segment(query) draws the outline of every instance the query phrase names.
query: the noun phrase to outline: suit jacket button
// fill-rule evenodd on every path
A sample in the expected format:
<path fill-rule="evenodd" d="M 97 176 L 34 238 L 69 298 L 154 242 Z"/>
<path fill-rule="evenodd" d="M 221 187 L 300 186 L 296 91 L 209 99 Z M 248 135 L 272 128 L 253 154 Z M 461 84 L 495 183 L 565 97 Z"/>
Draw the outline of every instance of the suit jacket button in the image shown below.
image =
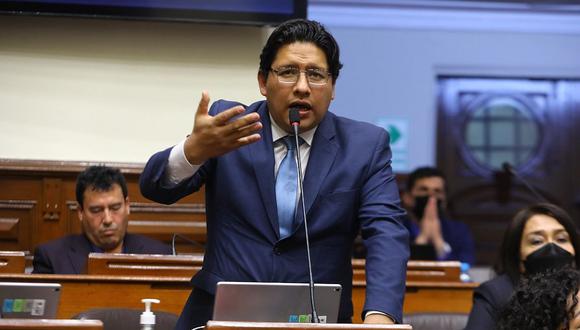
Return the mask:
<path fill-rule="evenodd" d="M 281 253 L 281 252 L 280 248 L 276 246 L 273 250 L 276 255 L 280 255 Z"/>

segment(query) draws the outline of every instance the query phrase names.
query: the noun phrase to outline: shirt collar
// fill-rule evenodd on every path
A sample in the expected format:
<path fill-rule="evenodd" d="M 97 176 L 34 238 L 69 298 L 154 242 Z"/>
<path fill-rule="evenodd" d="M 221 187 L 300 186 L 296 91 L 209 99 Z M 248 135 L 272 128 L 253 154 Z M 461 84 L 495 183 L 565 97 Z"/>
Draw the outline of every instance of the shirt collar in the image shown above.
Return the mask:
<path fill-rule="evenodd" d="M 275 142 L 289 134 L 280 127 L 279 127 L 270 114 L 269 114 L 271 125 L 272 134 L 273 142 Z M 307 131 L 303 132 L 302 131 L 299 135 L 305 142 L 308 146 L 312 145 L 313 138 L 315 133 L 317 129 L 317 126 Z"/>

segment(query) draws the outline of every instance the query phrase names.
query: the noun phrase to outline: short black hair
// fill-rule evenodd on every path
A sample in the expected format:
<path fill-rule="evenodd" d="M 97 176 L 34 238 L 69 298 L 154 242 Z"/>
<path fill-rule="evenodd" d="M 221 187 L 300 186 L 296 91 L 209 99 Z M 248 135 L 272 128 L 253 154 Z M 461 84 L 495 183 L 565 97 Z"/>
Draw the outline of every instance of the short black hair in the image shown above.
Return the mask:
<path fill-rule="evenodd" d="M 578 302 L 577 296 L 580 284 L 580 272 L 574 269 L 564 268 L 556 270 L 550 270 L 544 273 L 539 273 L 523 279 L 517 287 L 509 302 L 500 314 L 498 322 L 498 330 L 516 329 L 523 330 L 550 329 L 556 330 L 563 329 L 569 329 L 568 324 L 574 317 L 574 312 Z M 570 301 L 572 306 L 567 306 Z"/>
<path fill-rule="evenodd" d="M 578 233 L 578 227 L 567 212 L 561 208 L 553 204 L 547 203 L 539 203 L 525 208 L 516 213 L 505 232 L 496 263 L 494 267 L 497 274 L 507 274 L 514 283 L 518 283 L 520 279 L 520 246 L 524 228 L 528 220 L 535 215 L 545 215 L 553 218 L 557 221 L 564 227 L 568 234 L 575 251 L 575 261 L 576 267 L 580 266 L 580 239 Z"/>
<path fill-rule="evenodd" d="M 419 167 L 409 174 L 406 184 L 406 191 L 409 192 L 412 190 L 416 182 L 421 179 L 426 178 L 434 177 L 438 177 L 442 178 L 444 182 L 446 182 L 446 178 L 443 172 L 437 168 L 431 167 Z"/>
<path fill-rule="evenodd" d="M 267 78 L 273 62 L 279 50 L 282 46 L 296 42 L 309 42 L 313 43 L 325 53 L 329 68 L 328 70 L 332 76 L 333 85 L 339 76 L 339 72 L 342 67 L 339 58 L 339 47 L 333 36 L 318 22 L 312 20 L 300 19 L 293 19 L 285 22 L 281 24 L 272 32 L 262 50 L 260 57 L 260 62 L 259 71 Z"/>
<path fill-rule="evenodd" d="M 118 184 L 122 190 L 124 198 L 127 198 L 128 194 L 126 181 L 119 169 L 105 166 L 103 165 L 99 165 L 95 166 L 90 166 L 78 175 L 76 183 L 76 198 L 78 203 L 81 208 L 83 207 L 84 192 L 89 188 L 95 191 L 109 191 L 114 184 Z"/>

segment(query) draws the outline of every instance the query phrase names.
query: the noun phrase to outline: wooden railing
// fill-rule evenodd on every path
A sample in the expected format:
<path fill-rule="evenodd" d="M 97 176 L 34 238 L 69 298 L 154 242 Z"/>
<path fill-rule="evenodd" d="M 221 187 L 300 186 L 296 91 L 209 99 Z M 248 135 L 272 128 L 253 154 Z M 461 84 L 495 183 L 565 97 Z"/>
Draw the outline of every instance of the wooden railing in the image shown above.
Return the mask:
<path fill-rule="evenodd" d="M 134 276 L 168 276 L 173 277 L 177 276 L 190 277 L 200 270 L 203 262 L 203 255 L 150 255 L 128 254 L 120 254 L 90 253 L 88 260 L 87 267 L 89 275 L 111 275 Z"/>
<path fill-rule="evenodd" d="M 428 282 L 460 282 L 460 262 L 456 261 L 420 261 L 412 260 L 407 263 L 407 281 Z M 352 259 L 353 271 L 353 282 L 365 280 L 365 259 Z"/>
<path fill-rule="evenodd" d="M 90 253 L 88 264 L 88 274 L 95 275 L 122 275 L 131 276 L 135 275 L 150 276 L 192 276 L 201 269 L 203 261 L 203 254 L 195 254 L 171 256 L 163 255 L 115 254 Z M 447 283 L 460 282 L 460 263 L 455 261 L 408 261 L 406 282 L 443 282 Z M 353 283 L 365 282 L 365 259 L 353 259 Z"/>
<path fill-rule="evenodd" d="M 125 308 L 142 309 L 141 298 L 156 298 L 161 300 L 160 304 L 155 306 L 156 310 L 170 312 L 176 314 L 180 313 L 192 289 L 189 277 L 149 276 L 89 275 L 55 275 L 33 274 L 0 274 L 0 281 L 37 282 L 61 283 L 61 300 L 57 315 L 58 318 L 70 318 L 79 313 L 94 308 L 120 307 Z M 448 312 L 469 313 L 472 303 L 472 293 L 477 284 L 473 283 L 449 282 L 407 282 L 405 298 L 403 309 L 404 313 L 427 312 Z M 353 283 L 353 302 L 354 308 L 353 323 L 362 323 L 361 317 L 365 296 L 366 282 L 359 282 Z"/>
<path fill-rule="evenodd" d="M 0 273 L 24 273 L 26 264 L 25 256 L 25 252 L 19 251 L 0 251 Z"/>

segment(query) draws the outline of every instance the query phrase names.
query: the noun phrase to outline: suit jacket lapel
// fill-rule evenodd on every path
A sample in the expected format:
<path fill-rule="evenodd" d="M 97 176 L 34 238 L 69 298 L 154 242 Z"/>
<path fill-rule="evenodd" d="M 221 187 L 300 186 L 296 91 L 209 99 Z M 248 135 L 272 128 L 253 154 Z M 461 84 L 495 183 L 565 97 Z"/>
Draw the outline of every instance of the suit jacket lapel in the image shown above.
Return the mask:
<path fill-rule="evenodd" d="M 334 141 L 335 131 L 333 118 L 333 113 L 327 113 L 324 119 L 319 125 L 315 134 L 311 148 L 307 167 L 303 184 L 304 190 L 304 200 L 306 209 L 306 213 L 308 213 L 313 204 L 322 184 L 335 160 L 338 147 Z"/>
<path fill-rule="evenodd" d="M 132 251 L 127 253 L 143 253 L 144 249 L 144 247 L 143 242 L 137 239 L 134 238 L 137 238 L 133 235 L 134 234 L 126 233 L 124 238 L 123 241 L 123 250 L 126 251 Z"/>
<path fill-rule="evenodd" d="M 88 255 L 91 251 L 91 246 L 89 241 L 84 234 L 80 234 L 72 237 L 72 243 L 68 252 L 68 257 L 74 270 L 77 274 L 81 274 L 86 273 L 86 268 L 88 259 Z"/>
<path fill-rule="evenodd" d="M 270 119 L 266 104 L 264 101 L 257 110 L 260 116 L 263 127 L 261 134 L 261 140 L 248 146 L 255 176 L 257 181 L 263 203 L 267 213 L 272 228 L 277 238 L 279 234 L 279 227 L 277 217 L 275 185 L 275 179 L 273 171 L 274 167 L 274 157 L 272 136 Z"/>

